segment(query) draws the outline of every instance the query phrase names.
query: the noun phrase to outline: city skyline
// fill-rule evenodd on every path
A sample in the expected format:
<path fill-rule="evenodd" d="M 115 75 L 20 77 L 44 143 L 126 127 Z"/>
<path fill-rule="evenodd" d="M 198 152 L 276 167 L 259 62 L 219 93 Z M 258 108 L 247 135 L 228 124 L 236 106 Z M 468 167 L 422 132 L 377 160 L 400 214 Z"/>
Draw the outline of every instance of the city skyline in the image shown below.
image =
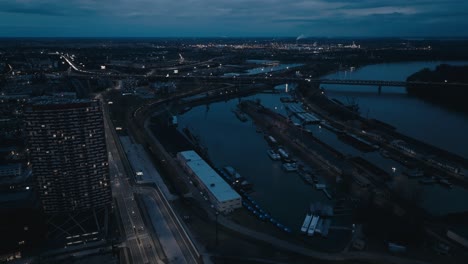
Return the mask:
<path fill-rule="evenodd" d="M 410 3 L 406 1 L 352 1 L 348 0 L 318 1 L 305 1 L 297 0 L 289 1 L 263 0 L 253 3 L 249 1 L 214 1 L 210 0 L 196 1 L 185 0 L 175 2 L 163 0 L 131 0 L 108 1 L 76 0 L 64 2 L 55 0 L 32 1 L 28 0 L 19 0 L 0 3 L 0 37 L 235 37 L 272 36 L 336 37 L 341 36 L 357 37 L 364 36 L 387 37 L 464 37 L 468 36 L 466 16 L 468 4 L 458 0 L 442 1 L 415 0 Z"/>
<path fill-rule="evenodd" d="M 299 34 L 288 38 L 270 37 L 190 38 L 136 37 L 0 38 L 0 208 L 1 220 L 0 262 L 20 260 L 31 263 L 172 263 L 179 264 L 223 263 L 401 263 L 461 263 L 468 258 L 468 173 L 468 149 L 465 144 L 468 127 L 468 38 L 349 38 L 319 39 Z"/>

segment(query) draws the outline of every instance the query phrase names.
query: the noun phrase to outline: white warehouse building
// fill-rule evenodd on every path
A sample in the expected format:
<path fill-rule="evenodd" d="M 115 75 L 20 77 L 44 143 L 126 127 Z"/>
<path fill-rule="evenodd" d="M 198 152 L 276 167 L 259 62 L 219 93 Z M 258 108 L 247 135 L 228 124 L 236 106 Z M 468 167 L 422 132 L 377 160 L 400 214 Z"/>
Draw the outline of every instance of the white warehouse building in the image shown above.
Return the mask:
<path fill-rule="evenodd" d="M 198 184 L 208 195 L 216 210 L 223 213 L 228 213 L 238 208 L 242 207 L 242 199 L 240 195 L 212 168 L 194 151 L 190 150 L 177 153 L 177 158 L 185 171 L 196 180 Z"/>

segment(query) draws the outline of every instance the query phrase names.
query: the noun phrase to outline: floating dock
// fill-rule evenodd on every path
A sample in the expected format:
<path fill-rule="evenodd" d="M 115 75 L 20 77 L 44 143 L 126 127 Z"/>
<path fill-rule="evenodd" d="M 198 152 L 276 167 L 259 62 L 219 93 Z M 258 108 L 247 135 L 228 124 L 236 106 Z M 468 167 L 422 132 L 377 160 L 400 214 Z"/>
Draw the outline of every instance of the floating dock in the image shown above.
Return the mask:
<path fill-rule="evenodd" d="M 313 236 L 315 232 L 316 227 L 320 218 L 319 216 L 313 216 L 311 223 L 308 229 L 307 234 L 309 236 Z"/>
<path fill-rule="evenodd" d="M 307 232 L 312 220 L 312 216 L 311 214 L 307 214 L 304 220 L 303 224 L 301 228 L 301 232 L 304 233 L 306 233 Z"/>
<path fill-rule="evenodd" d="M 308 124 L 317 124 L 321 122 L 322 121 L 315 116 L 309 113 L 297 113 L 295 114 L 303 123 Z"/>

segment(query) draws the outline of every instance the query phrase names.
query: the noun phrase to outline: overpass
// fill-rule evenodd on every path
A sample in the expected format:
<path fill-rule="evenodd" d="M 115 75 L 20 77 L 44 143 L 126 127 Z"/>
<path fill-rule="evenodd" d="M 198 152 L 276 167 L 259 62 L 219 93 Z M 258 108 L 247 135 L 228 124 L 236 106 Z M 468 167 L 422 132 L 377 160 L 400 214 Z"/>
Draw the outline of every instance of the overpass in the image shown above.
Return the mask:
<path fill-rule="evenodd" d="M 380 95 L 383 87 L 405 87 L 412 85 L 431 87 L 446 87 L 455 86 L 468 88 L 468 83 L 441 82 L 401 81 L 371 80 L 332 79 L 307 78 L 295 76 L 291 77 L 274 76 L 262 74 L 250 75 L 236 75 L 232 76 L 216 75 L 189 75 L 169 73 L 165 75 L 147 74 L 131 74 L 97 71 L 87 71 L 79 68 L 65 56 L 62 56 L 71 67 L 73 71 L 69 71 L 69 75 L 76 76 L 85 76 L 104 77 L 116 79 L 135 78 L 150 78 L 162 80 L 191 80 L 211 82 L 219 82 L 224 83 L 229 82 L 239 84 L 266 83 L 276 84 L 293 83 L 309 83 L 319 85 L 323 84 L 342 85 L 350 85 L 376 87 Z"/>

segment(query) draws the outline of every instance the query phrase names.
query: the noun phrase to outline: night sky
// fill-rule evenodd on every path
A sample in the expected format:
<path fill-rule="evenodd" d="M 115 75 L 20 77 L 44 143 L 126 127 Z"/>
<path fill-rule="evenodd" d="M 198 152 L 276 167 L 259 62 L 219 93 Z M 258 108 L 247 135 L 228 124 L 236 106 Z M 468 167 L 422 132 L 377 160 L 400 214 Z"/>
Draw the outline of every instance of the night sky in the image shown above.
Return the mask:
<path fill-rule="evenodd" d="M 137 36 L 144 37 L 196 37 L 287 36 L 334 37 L 342 36 L 349 37 L 371 36 L 382 37 L 394 36 L 433 37 L 468 37 L 468 1 L 460 0 L 284 0 L 97 0 L 0 0 L 0 36 L 7 37 L 127 37 Z"/>

